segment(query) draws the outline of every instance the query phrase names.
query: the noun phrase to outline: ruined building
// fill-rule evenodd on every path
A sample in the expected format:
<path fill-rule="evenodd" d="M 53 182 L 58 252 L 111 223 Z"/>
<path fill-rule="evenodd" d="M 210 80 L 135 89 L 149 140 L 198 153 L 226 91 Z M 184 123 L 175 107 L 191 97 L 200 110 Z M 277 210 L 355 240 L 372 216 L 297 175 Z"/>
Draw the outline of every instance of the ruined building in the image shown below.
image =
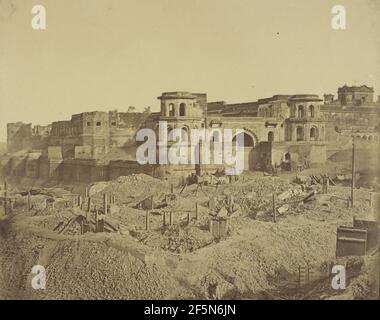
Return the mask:
<path fill-rule="evenodd" d="M 320 114 L 320 104 L 322 100 L 315 95 L 279 95 L 265 99 L 261 99 L 257 102 L 229 105 L 223 102 L 207 103 L 206 109 L 206 94 L 183 92 L 168 92 L 163 94 L 158 98 L 161 102 L 161 112 L 152 114 L 146 122 L 146 126 L 156 131 L 157 138 L 159 121 L 166 121 L 168 125 L 168 131 L 175 128 L 181 128 L 187 132 L 191 129 L 195 129 L 205 127 L 210 129 L 214 128 L 223 129 L 244 129 L 245 168 L 248 170 L 257 169 L 267 170 L 285 163 L 289 163 L 293 160 L 296 162 L 306 160 L 310 163 L 318 163 L 326 161 L 326 146 L 324 136 L 325 123 Z M 190 166 L 188 170 L 195 170 Z"/>
<path fill-rule="evenodd" d="M 176 128 L 180 128 L 188 132 L 192 129 L 200 128 L 215 129 L 242 129 L 244 137 L 244 169 L 249 170 L 272 170 L 277 167 L 288 169 L 300 164 L 318 164 L 326 161 L 326 150 L 329 137 L 327 131 L 337 126 L 350 129 L 354 126 L 367 130 L 378 130 L 379 112 L 379 101 L 373 102 L 374 90 L 366 86 L 356 87 L 344 87 L 338 89 L 338 99 L 329 94 L 324 95 L 324 102 L 315 94 L 299 94 L 277 95 L 251 102 L 229 104 L 223 101 L 208 102 L 206 93 L 174 92 L 166 92 L 159 96 L 160 111 L 153 113 L 137 113 L 112 111 L 106 112 L 88 112 L 72 115 L 71 119 L 66 121 L 57 121 L 47 126 L 34 126 L 30 124 L 16 123 L 8 124 L 8 154 L 1 158 L 2 174 L 22 176 L 33 178 L 88 182 L 111 179 L 135 172 L 142 172 L 158 176 L 176 173 L 184 175 L 200 171 L 201 166 L 187 165 L 177 166 L 139 165 L 134 158 L 136 145 L 135 136 L 138 128 L 150 128 L 157 132 L 160 121 L 167 121 L 167 133 Z M 207 165 L 202 170 L 216 170 L 217 166 Z M 214 135 L 210 144 L 217 143 L 219 138 Z"/>
<path fill-rule="evenodd" d="M 374 98 L 374 89 L 366 86 L 352 86 L 350 87 L 346 85 L 338 89 L 338 96 L 335 100 L 333 94 L 324 94 L 324 104 L 321 108 L 322 115 L 325 120 L 342 130 L 357 130 L 374 131 L 379 129 L 380 109 L 380 95 L 375 103 Z"/>

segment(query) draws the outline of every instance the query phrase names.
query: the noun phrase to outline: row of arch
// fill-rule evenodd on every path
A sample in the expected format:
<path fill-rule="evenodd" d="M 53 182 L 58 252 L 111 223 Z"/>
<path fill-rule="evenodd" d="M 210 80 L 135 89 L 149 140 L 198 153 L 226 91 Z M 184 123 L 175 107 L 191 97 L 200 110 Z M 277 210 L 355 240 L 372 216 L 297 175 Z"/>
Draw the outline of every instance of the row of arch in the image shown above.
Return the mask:
<path fill-rule="evenodd" d="M 379 136 L 377 135 L 357 135 L 356 138 L 359 138 L 363 140 L 370 141 L 379 142 L 380 140 Z"/>
<path fill-rule="evenodd" d="M 254 135 L 249 132 L 245 131 L 241 134 L 243 134 L 244 140 L 244 147 L 254 147 L 255 145 L 255 141 L 258 139 Z M 182 132 L 182 137 L 181 135 L 182 140 L 186 140 L 186 138 L 189 139 L 189 128 L 188 126 L 184 126 L 179 129 L 182 129 L 181 134 Z M 221 141 L 220 132 L 216 130 L 216 131 L 213 132 L 212 139 L 213 142 L 219 142 Z M 267 141 L 269 142 L 273 142 L 275 138 L 274 132 L 270 130 L 267 134 Z M 169 133 L 174 129 L 170 126 L 168 126 L 167 129 L 167 133 L 169 136 Z M 233 138 L 232 142 L 235 143 L 237 142 L 237 136 L 239 135 L 235 135 Z"/>
<path fill-rule="evenodd" d="M 186 108 L 186 104 L 184 103 L 180 103 L 179 108 L 179 116 L 186 116 L 187 111 Z M 168 106 L 168 116 L 172 117 L 176 116 L 175 111 L 175 107 L 173 103 L 170 103 Z"/>
<path fill-rule="evenodd" d="M 304 141 L 305 139 L 304 128 L 300 126 L 296 128 L 296 141 Z M 310 128 L 309 133 L 309 140 L 312 141 L 318 140 L 318 128 L 314 126 Z"/>
<path fill-rule="evenodd" d="M 299 105 L 297 109 L 297 117 L 300 118 L 305 118 L 306 112 L 305 107 L 303 105 Z M 307 113 L 308 111 L 308 117 L 310 118 L 314 118 L 315 116 L 315 109 L 314 105 L 310 105 L 308 108 Z"/>

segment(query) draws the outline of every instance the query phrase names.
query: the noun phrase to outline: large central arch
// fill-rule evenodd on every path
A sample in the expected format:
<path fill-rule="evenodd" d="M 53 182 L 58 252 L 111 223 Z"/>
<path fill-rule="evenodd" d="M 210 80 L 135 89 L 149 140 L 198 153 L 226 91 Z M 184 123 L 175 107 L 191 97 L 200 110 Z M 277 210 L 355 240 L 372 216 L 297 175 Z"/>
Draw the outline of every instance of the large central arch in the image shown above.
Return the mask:
<path fill-rule="evenodd" d="M 244 139 L 245 143 L 245 147 L 255 147 L 258 145 L 259 141 L 258 137 L 257 136 L 253 130 L 247 128 L 243 128 L 244 134 L 245 135 L 244 138 L 247 138 L 247 142 L 249 140 L 251 145 L 247 145 L 246 143 L 246 139 Z M 233 142 L 236 142 L 236 135 L 237 137 L 236 133 L 233 138 Z M 252 139 L 252 143 L 251 141 Z"/>
<path fill-rule="evenodd" d="M 239 135 L 239 138 L 242 134 L 244 138 L 244 144 L 241 146 L 246 147 L 254 147 L 255 145 L 253 136 L 252 136 L 248 133 L 245 131 L 234 135 L 232 142 L 235 143 L 233 144 L 238 143 L 237 138 Z"/>

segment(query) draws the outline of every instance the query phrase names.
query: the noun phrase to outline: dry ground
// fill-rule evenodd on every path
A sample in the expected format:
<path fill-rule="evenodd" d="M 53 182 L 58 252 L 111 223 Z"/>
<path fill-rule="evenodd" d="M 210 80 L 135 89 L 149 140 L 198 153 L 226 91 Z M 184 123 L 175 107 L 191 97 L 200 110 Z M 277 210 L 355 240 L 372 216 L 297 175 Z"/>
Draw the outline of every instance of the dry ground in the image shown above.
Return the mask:
<path fill-rule="evenodd" d="M 73 223 L 63 235 L 57 232 L 56 227 L 83 213 L 79 208 L 65 208 L 57 205 L 55 209 L 44 209 L 41 204 L 47 195 L 32 196 L 34 210 L 25 211 L 25 197 L 20 196 L 14 214 L 0 218 L 0 298 L 40 299 L 181 299 L 186 298 L 219 299 L 228 298 L 245 299 L 274 298 L 283 299 L 298 298 L 323 299 L 344 297 L 349 298 L 367 298 L 373 295 L 374 290 L 371 286 L 374 269 L 378 264 L 372 257 L 356 258 L 353 264 L 357 271 L 346 291 L 337 293 L 331 290 L 324 279 L 327 265 L 335 261 L 336 228 L 340 225 L 352 225 L 353 216 L 366 217 L 369 212 L 369 191 L 363 188 L 356 191 L 356 204 L 354 209 L 347 209 L 346 204 L 349 188 L 340 186 L 331 186 L 329 194 L 317 196 L 316 200 L 306 204 L 301 202 L 307 193 L 300 190 L 300 186 L 290 181 L 290 176 L 274 179 L 259 173 L 246 174 L 239 181 L 218 186 L 204 186 L 202 190 L 193 185 L 186 188 L 179 194 L 180 189 L 176 189 L 176 197 L 168 207 L 153 210 L 150 216 L 150 231 L 145 230 L 145 210 L 135 208 L 136 204 L 147 196 L 153 195 L 158 201 L 171 192 L 169 184 L 145 175 L 136 175 L 121 177 L 114 181 L 95 184 L 90 190 L 94 203 L 101 206 L 103 192 L 115 195 L 116 203 L 112 205 L 108 220 L 119 226 L 119 232 L 87 233 L 81 236 L 79 224 Z M 215 197 L 216 211 L 226 204 L 231 194 L 236 204 L 229 216 L 227 239 L 216 242 L 208 230 L 210 213 L 217 214 L 208 208 L 208 201 Z M 289 210 L 273 221 L 271 206 L 271 195 L 273 191 L 278 195 L 288 190 L 297 190 L 292 197 L 275 205 L 289 204 Z M 33 290 L 30 285 L 32 265 L 45 265 L 47 272 L 47 290 Z M 297 284 L 298 266 L 308 264 L 315 270 L 316 280 L 310 287 L 300 289 Z M 162 213 L 174 211 L 174 226 L 162 226 Z M 57 198 L 68 198 L 69 192 L 62 189 L 48 189 Z M 187 212 L 194 218 L 196 201 L 199 205 L 198 220 L 193 219 L 187 225 Z"/>

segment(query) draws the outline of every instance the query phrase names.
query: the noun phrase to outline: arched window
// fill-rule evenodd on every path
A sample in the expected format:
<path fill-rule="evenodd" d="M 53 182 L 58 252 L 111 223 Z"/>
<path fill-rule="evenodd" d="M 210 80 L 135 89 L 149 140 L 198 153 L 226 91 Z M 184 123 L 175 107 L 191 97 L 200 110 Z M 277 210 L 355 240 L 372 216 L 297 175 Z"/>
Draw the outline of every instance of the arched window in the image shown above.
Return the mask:
<path fill-rule="evenodd" d="M 181 103 L 179 109 L 179 116 L 184 116 L 186 115 L 185 110 L 186 112 L 186 107 L 185 103 Z"/>
<path fill-rule="evenodd" d="M 168 115 L 172 117 L 173 116 L 175 116 L 175 112 L 174 105 L 175 104 L 171 103 L 169 105 L 169 110 Z"/>
<path fill-rule="evenodd" d="M 310 130 L 310 140 L 312 141 L 317 140 L 317 129 L 316 127 L 312 127 Z"/>
<path fill-rule="evenodd" d="M 211 138 L 213 142 L 222 142 L 221 137 L 221 131 L 219 130 L 213 130 L 212 133 Z"/>
<path fill-rule="evenodd" d="M 274 140 L 274 134 L 271 130 L 269 133 L 268 131 L 268 142 L 273 142 Z"/>
<path fill-rule="evenodd" d="M 297 137 L 297 141 L 302 141 L 304 140 L 304 136 L 303 127 L 297 127 L 296 132 Z"/>
<path fill-rule="evenodd" d="M 299 107 L 298 105 L 298 118 L 304 118 L 304 108 L 301 104 Z"/>
<path fill-rule="evenodd" d="M 314 118 L 315 116 L 315 109 L 313 105 L 310 105 L 309 108 L 309 114 L 310 118 Z"/>

